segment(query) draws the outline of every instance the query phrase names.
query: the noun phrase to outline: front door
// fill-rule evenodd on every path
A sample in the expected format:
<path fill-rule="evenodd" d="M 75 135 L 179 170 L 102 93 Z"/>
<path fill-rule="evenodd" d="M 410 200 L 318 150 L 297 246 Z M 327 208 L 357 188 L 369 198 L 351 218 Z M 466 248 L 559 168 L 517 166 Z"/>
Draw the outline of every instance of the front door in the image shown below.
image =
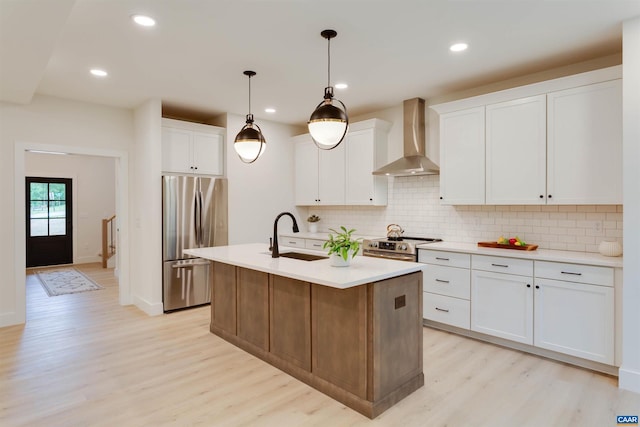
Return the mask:
<path fill-rule="evenodd" d="M 72 228 L 72 180 L 64 178 L 54 178 L 26 177 L 26 267 L 32 267 L 73 263 Z"/>

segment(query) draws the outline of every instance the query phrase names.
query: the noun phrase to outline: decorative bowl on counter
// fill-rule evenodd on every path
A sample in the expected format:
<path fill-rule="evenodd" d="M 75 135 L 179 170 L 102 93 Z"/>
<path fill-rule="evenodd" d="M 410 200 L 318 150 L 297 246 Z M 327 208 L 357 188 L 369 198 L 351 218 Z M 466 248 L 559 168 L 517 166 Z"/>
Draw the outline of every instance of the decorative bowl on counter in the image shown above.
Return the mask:
<path fill-rule="evenodd" d="M 603 240 L 599 245 L 598 250 L 602 255 L 612 257 L 616 257 L 622 255 L 622 248 L 621 244 L 617 241 L 613 240 Z"/>

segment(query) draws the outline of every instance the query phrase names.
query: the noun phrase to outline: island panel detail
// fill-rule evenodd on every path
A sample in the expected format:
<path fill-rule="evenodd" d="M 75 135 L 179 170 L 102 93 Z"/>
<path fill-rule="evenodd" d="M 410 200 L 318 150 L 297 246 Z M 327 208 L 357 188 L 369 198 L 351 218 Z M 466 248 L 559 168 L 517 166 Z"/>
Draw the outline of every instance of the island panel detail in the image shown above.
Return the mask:
<path fill-rule="evenodd" d="M 246 269 L 237 269 L 237 336 L 265 351 L 269 351 L 269 274 L 254 270 Z"/>

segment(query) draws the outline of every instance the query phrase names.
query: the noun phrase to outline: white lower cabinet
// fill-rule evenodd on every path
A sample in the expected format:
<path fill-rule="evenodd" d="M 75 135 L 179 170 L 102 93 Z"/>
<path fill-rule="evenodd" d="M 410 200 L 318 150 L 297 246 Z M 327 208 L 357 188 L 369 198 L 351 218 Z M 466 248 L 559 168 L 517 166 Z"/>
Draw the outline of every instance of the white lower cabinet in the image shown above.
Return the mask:
<path fill-rule="evenodd" d="M 470 255 L 464 254 L 435 251 L 425 251 L 419 250 L 419 262 L 428 264 L 428 268 L 423 271 L 423 318 L 465 329 L 470 329 Z"/>
<path fill-rule="evenodd" d="M 614 365 L 615 332 L 615 306 L 612 268 L 576 265 L 547 262 L 536 263 L 534 326 L 534 345 L 543 348 L 607 364 Z M 538 274 L 554 277 L 564 273 L 570 280 L 557 280 L 539 277 Z"/>
<path fill-rule="evenodd" d="M 533 278 L 529 276 L 521 276 L 487 271 L 473 270 L 471 274 L 471 330 L 526 344 L 533 344 L 533 295 L 532 288 Z"/>
<path fill-rule="evenodd" d="M 616 340 L 615 323 L 616 313 L 614 268 L 592 265 L 566 263 L 420 249 L 418 261 L 430 265 L 423 272 L 423 314 L 425 319 L 524 344 L 543 349 L 613 366 L 618 365 L 615 356 Z"/>

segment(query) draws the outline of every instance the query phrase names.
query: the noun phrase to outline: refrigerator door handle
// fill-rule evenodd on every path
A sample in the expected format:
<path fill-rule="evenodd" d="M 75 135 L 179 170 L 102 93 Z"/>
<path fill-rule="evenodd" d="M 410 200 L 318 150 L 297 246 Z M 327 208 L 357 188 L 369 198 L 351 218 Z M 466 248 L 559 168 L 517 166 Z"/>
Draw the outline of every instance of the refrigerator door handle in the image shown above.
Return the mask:
<path fill-rule="evenodd" d="M 199 218 L 198 224 L 199 232 L 199 236 L 198 247 L 202 247 L 204 243 L 204 239 L 203 218 L 203 211 L 202 213 L 203 208 L 202 191 L 200 190 L 199 189 L 198 194 L 199 204 L 198 202 Z"/>
<path fill-rule="evenodd" d="M 195 239 L 196 247 L 199 247 L 200 238 L 199 233 L 199 228 L 200 230 L 199 224 L 201 220 L 199 216 L 199 199 L 197 193 L 196 194 L 194 200 L 195 207 L 194 208 L 194 225 Z"/>

